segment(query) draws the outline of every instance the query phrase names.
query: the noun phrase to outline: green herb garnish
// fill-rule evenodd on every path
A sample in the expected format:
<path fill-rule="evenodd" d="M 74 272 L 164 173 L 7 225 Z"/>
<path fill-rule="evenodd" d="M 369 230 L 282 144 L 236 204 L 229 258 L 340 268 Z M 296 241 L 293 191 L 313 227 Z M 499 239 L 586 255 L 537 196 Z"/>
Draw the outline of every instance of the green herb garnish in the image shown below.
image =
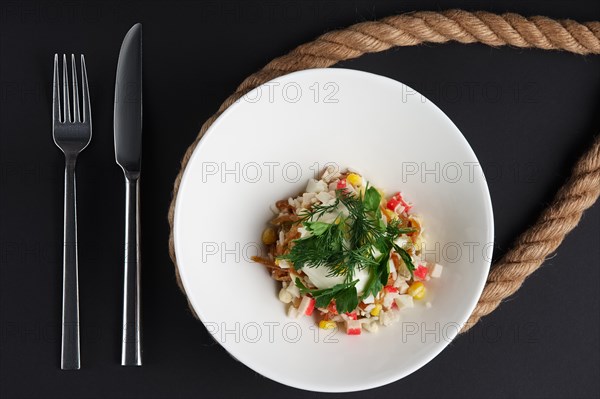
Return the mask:
<path fill-rule="evenodd" d="M 313 235 L 318 236 L 322 235 L 331 225 L 327 223 L 321 222 L 315 221 L 317 222 L 305 222 L 304 224 L 309 231 L 312 232 Z"/>
<path fill-rule="evenodd" d="M 409 254 L 402 248 L 395 244 L 394 243 L 394 248 L 395 250 L 399 255 L 407 267 L 411 275 L 411 277 L 413 277 L 413 273 L 415 269 L 415 267 Z"/>
<path fill-rule="evenodd" d="M 304 213 L 299 221 L 312 235 L 294 240 L 289 253 L 278 257 L 291 262 L 296 270 L 300 270 L 304 267 L 315 267 L 324 266 L 329 269 L 328 276 L 344 276 L 344 282 L 327 289 L 311 290 L 307 288 L 297 279 L 296 284 L 303 293 L 310 293 L 316 300 L 317 307 L 325 307 L 334 299 L 339 312 L 352 311 L 358 304 L 355 275 L 356 270 L 368 269 L 370 276 L 362 296 L 363 299 L 371 294 L 375 295 L 386 285 L 389 275 L 388 261 L 392 250 L 396 251 L 404 262 L 412 275 L 414 268 L 409 254 L 393 242 L 399 235 L 413 233 L 416 229 L 401 227 L 399 220 L 393 220 L 386 224 L 382 219 L 380 207 L 382 196 L 374 187 L 367 186 L 363 194 L 353 195 L 344 189 L 336 191 L 336 199 L 332 204 L 326 205 L 321 204 Z M 339 212 L 334 222 L 327 223 L 320 220 L 325 214 Z"/>
<path fill-rule="evenodd" d="M 350 283 L 338 284 L 330 288 L 324 289 L 318 289 L 312 290 L 303 285 L 299 278 L 296 278 L 295 283 L 302 294 L 311 294 L 315 300 L 315 305 L 322 308 L 327 307 L 333 299 L 335 299 L 336 309 L 339 313 L 349 312 L 355 309 L 358 305 L 358 301 L 357 292 L 355 286 L 358 281 L 357 279 Z"/>
<path fill-rule="evenodd" d="M 379 206 L 381 201 L 381 196 L 379 192 L 373 187 L 366 188 L 364 199 L 364 210 L 371 212 L 375 212 L 379 210 Z"/>

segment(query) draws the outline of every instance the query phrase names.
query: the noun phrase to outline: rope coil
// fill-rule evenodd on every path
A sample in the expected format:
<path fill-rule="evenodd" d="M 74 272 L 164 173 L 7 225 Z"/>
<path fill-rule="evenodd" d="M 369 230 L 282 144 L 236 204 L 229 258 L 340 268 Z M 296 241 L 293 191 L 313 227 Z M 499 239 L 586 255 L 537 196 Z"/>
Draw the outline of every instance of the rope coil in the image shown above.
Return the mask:
<path fill-rule="evenodd" d="M 355 58 L 367 53 L 376 53 L 400 46 L 412 46 L 427 42 L 440 43 L 455 41 L 462 43 L 482 43 L 491 46 L 509 46 L 550 50 L 562 50 L 582 55 L 600 54 L 600 22 L 595 21 L 582 23 L 570 20 L 556 20 L 541 16 L 525 17 L 518 14 L 508 13 L 499 15 L 487 12 L 469 12 L 461 10 L 449 10 L 441 12 L 422 11 L 387 17 L 378 21 L 362 22 L 341 30 L 326 33 L 311 42 L 299 46 L 287 54 L 273 60 L 260 70 L 246 78 L 230 96 L 222 103 L 217 112 L 204 123 L 197 137 L 184 154 L 179 172 L 174 183 L 173 197 L 169 209 L 168 218 L 170 227 L 169 252 L 175 267 L 177 284 L 185 295 L 178 270 L 174 246 L 173 228 L 175 204 L 183 173 L 199 140 L 224 110 L 252 89 L 280 76 L 305 69 L 330 67 L 338 62 Z M 565 237 L 578 223 L 584 211 L 596 202 L 600 194 L 600 135 L 589 150 L 577 162 L 568 181 L 558 191 L 552 202 L 541 214 L 537 222 L 519 236 L 509 251 L 493 265 L 484 289 L 477 305 L 461 332 L 467 331 L 483 317 L 495 310 L 503 300 L 515 293 L 521 286 L 526 278 L 539 268 L 546 258 L 555 251 Z"/>

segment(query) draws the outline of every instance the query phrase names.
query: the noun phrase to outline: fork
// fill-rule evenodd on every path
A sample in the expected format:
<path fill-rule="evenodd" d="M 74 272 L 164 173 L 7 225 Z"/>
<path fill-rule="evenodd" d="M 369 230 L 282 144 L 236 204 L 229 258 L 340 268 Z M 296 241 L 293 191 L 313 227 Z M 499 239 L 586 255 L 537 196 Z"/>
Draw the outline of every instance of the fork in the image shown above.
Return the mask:
<path fill-rule="evenodd" d="M 55 53 L 54 62 L 53 105 L 53 138 L 56 145 L 61 149 L 65 156 L 64 209 L 63 283 L 61 369 L 66 370 L 80 369 L 79 301 L 78 284 L 77 227 L 76 206 L 76 190 L 75 167 L 78 154 L 90 143 L 92 131 L 88 82 L 84 56 L 81 56 L 82 104 L 83 111 L 80 115 L 79 92 L 77 77 L 75 56 L 71 54 L 72 87 L 69 87 L 67 57 L 63 53 L 62 109 L 61 104 L 59 66 L 59 56 Z M 73 113 L 71 111 L 69 93 L 72 88 Z"/>

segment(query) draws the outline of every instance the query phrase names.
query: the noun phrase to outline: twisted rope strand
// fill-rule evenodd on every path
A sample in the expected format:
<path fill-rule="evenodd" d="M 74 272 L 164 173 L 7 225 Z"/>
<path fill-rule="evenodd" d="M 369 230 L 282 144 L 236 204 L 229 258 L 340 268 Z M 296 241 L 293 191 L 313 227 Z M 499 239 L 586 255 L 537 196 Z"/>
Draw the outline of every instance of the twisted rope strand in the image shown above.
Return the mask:
<path fill-rule="evenodd" d="M 502 300 L 516 292 L 528 276 L 539 268 L 549 254 L 556 250 L 566 235 L 578 224 L 583 212 L 595 202 L 600 194 L 600 136 L 598 136 L 590 149 L 578 162 L 574 168 L 570 178 L 557 193 L 553 201 L 541 214 L 537 223 L 521 234 L 514 245 L 500 260 L 496 262 L 488 277 L 487 282 L 477 306 L 468 321 L 463 331 L 467 330 L 484 316 L 490 313 L 498 307 Z"/>
<path fill-rule="evenodd" d="M 215 114 L 204 123 L 197 137 L 184 154 L 179 172 L 175 180 L 173 196 L 168 215 L 170 227 L 169 252 L 175 265 L 177 283 L 185 294 L 177 267 L 173 235 L 173 219 L 177 195 L 183 173 L 197 144 L 207 130 L 221 114 L 226 109 L 250 90 L 280 76 L 304 69 L 329 67 L 340 61 L 356 58 L 364 54 L 384 51 L 397 46 L 412 46 L 427 42 L 440 43 L 455 41 L 466 44 L 479 42 L 491 46 L 503 46 L 508 45 L 520 48 L 535 48 L 549 50 L 562 50 L 582 55 L 600 54 L 600 22 L 579 23 L 571 20 L 554 20 L 543 16 L 526 17 L 511 13 L 499 15 L 487 12 L 469 12 L 461 10 L 448 10 L 441 12 L 423 11 L 387 17 L 377 21 L 358 23 L 345 29 L 326 33 L 311 42 L 299 46 L 287 54 L 273 60 L 260 70 L 246 78 L 223 103 Z M 467 331 L 484 316 L 495 310 L 503 300 L 515 293 L 521 286 L 526 278 L 539 268 L 546 258 L 555 251 L 565 237 L 578 223 L 584 211 L 596 202 L 600 193 L 600 135 L 588 151 L 576 164 L 569 179 L 557 193 L 553 201 L 541 214 L 537 222 L 520 235 L 511 248 L 492 268 L 479 301 L 462 332 Z"/>

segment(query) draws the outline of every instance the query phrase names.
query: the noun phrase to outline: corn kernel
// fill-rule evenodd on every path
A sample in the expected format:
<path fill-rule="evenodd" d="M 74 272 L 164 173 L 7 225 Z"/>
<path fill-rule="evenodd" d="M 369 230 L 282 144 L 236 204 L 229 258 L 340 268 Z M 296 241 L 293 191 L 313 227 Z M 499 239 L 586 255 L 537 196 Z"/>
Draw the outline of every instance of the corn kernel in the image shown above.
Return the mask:
<path fill-rule="evenodd" d="M 415 299 L 419 300 L 423 298 L 425 296 L 426 290 L 426 289 L 423 283 L 419 281 L 417 281 L 410 285 L 410 286 L 407 292 L 410 295 Z"/>
<path fill-rule="evenodd" d="M 387 209 L 383 209 L 383 214 L 387 217 L 385 218 L 389 221 L 393 220 L 398 219 L 398 214 L 391 210 L 386 208 Z"/>
<path fill-rule="evenodd" d="M 379 316 L 381 309 L 382 309 L 382 305 L 380 304 L 378 304 L 371 310 L 370 314 L 373 316 Z"/>
<path fill-rule="evenodd" d="M 262 236 L 262 240 L 263 244 L 268 245 L 275 243 L 277 238 L 274 229 L 270 227 L 268 227 L 263 231 Z"/>
<path fill-rule="evenodd" d="M 336 324 L 334 321 L 326 320 L 321 320 L 319 323 L 319 328 L 327 330 L 336 328 Z"/>
<path fill-rule="evenodd" d="M 362 183 L 362 177 L 359 175 L 354 173 L 350 173 L 346 178 L 346 181 L 352 185 L 356 187 L 361 185 Z"/>

